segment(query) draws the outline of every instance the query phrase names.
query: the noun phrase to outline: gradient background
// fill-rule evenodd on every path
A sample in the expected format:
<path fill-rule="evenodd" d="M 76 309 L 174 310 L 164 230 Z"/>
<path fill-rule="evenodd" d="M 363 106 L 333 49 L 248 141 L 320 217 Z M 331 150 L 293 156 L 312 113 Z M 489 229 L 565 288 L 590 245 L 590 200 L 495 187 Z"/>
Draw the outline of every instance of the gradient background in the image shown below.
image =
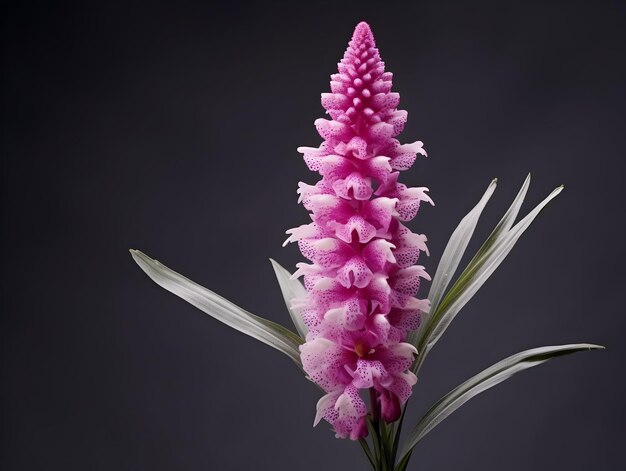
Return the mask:
<path fill-rule="evenodd" d="M 323 115 L 319 100 L 358 20 L 369 20 L 410 120 L 401 140 L 422 139 L 429 154 L 402 177 L 411 186 L 429 186 L 437 207 L 424 207 L 410 227 L 429 236 L 431 258 L 422 260 L 432 274 L 453 227 L 476 202 L 493 176 L 500 185 L 484 214 L 469 252 L 475 250 L 508 206 L 529 170 L 534 175 L 524 214 L 561 182 L 567 189 L 536 221 L 494 276 L 458 317 L 425 364 L 409 410 L 410 424 L 435 400 L 466 378 L 510 354 L 535 346 L 585 341 L 605 344 L 609 349 L 560 359 L 521 375 L 474 399 L 440 426 L 417 447 L 410 470 L 626 470 L 624 247 L 625 3 L 620 1 L 516 2 L 331 2 L 198 5 L 107 1 L 39 4 L 28 2 L 3 7 L 2 272 L 2 407 L 0 468 L 7 470 L 192 470 L 225 469 L 320 470 L 367 469 L 359 445 L 334 439 L 326 424 L 311 429 L 318 392 L 283 355 L 216 322 L 151 282 L 132 261 L 127 248 L 138 248 L 251 311 L 288 325 L 289 319 L 267 257 L 273 257 L 290 269 L 301 259 L 296 246 L 281 248 L 285 229 L 307 222 L 307 212 L 296 203 L 297 181 L 315 182 L 295 148 L 320 143 L 312 122 Z"/>

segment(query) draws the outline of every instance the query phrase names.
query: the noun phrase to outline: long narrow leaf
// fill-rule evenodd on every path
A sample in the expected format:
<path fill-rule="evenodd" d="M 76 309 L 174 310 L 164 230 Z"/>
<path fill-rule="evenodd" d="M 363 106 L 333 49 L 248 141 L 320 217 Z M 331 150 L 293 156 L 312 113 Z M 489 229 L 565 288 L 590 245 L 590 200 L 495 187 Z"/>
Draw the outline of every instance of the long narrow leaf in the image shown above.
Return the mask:
<path fill-rule="evenodd" d="M 476 206 L 462 219 L 450 238 L 445 248 L 438 266 L 429 292 L 430 308 L 431 314 L 435 311 L 451 279 L 454 275 L 462 257 L 473 234 L 481 213 L 495 190 L 497 183 L 497 179 L 494 179 L 489 185 L 484 194 Z M 415 344 L 421 333 L 419 330 L 410 334 L 408 341 Z M 421 320 L 421 325 L 425 327 L 428 323 L 429 315 L 424 313 Z"/>
<path fill-rule="evenodd" d="M 415 368 L 416 372 L 420 367 L 426 356 L 436 343 L 462 308 L 463 308 L 508 255 L 520 237 L 546 205 L 563 190 L 563 186 L 557 188 L 524 218 L 503 235 L 489 247 L 485 251 L 482 256 L 473 259 L 443 299 L 433 314 L 430 322 L 417 348 L 420 352 Z"/>
<path fill-rule="evenodd" d="M 292 320 L 301 338 L 305 339 L 308 330 L 301 317 L 291 306 L 291 301 L 296 298 L 303 298 L 307 296 L 307 292 L 301 282 L 298 280 L 291 279 L 291 273 L 274 260 L 270 259 L 273 268 L 277 279 L 279 283 L 284 300 Z"/>
<path fill-rule="evenodd" d="M 430 303 L 430 317 L 424 317 L 422 320 L 421 329 L 409 340 L 416 340 L 412 343 L 421 351 L 425 342 L 425 335 L 431 325 L 423 320 L 432 318 L 438 307 L 446 287 L 450 280 L 451 276 L 447 278 L 445 286 L 440 280 L 439 274 L 447 271 L 441 267 L 449 247 L 453 247 L 455 245 L 452 240 L 465 220 L 478 208 L 489 192 L 491 185 L 479 203 L 461 222 L 453 234 L 447 245 L 438 268 L 429 295 Z M 510 229 L 518 214 L 530 184 L 530 174 L 528 174 L 522 186 L 513 202 L 492 232 L 469 263 L 469 267 L 485 254 L 485 252 L 504 236 Z M 479 211 L 474 221 L 474 227 L 478 221 Z M 468 243 L 473 233 L 473 229 L 468 235 Z M 455 267 L 455 272 L 460 260 L 460 256 Z M 422 360 L 417 360 L 421 363 Z"/>
<path fill-rule="evenodd" d="M 473 234 L 480 216 L 487 203 L 493 194 L 497 184 L 497 179 L 493 179 L 478 203 L 461 221 L 451 236 L 442 256 L 434 277 L 429 294 L 429 299 L 432 305 L 436 306 L 440 301 L 443 294 L 455 272 L 466 249 Z"/>
<path fill-rule="evenodd" d="M 442 421 L 473 397 L 502 382 L 521 371 L 541 364 L 554 357 L 587 350 L 604 349 L 602 346 L 590 344 L 569 344 L 571 345 L 552 346 L 536 348 L 515 354 L 497 363 L 461 384 L 442 398 L 423 416 L 410 434 L 402 451 L 403 458 L 409 454 L 420 440 Z"/>
<path fill-rule="evenodd" d="M 298 347 L 303 341 L 296 334 L 278 324 L 254 315 L 248 312 L 222 297 L 179 274 L 137 250 L 130 250 L 133 258 L 146 274 L 160 286 L 173 293 L 221 322 L 274 348 L 287 355 L 301 368 L 300 354 Z"/>

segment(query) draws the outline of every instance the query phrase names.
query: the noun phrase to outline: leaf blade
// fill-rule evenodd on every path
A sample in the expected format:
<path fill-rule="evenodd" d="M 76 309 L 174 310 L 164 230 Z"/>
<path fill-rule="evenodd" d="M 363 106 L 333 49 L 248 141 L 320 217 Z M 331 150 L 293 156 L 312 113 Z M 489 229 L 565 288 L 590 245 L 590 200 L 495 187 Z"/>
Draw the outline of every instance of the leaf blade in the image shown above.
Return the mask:
<path fill-rule="evenodd" d="M 468 265 L 452 287 L 446 294 L 432 315 L 424 335 L 420 337 L 417 347 L 420 353 L 414 367 L 415 371 L 419 370 L 427 355 L 454 319 L 458 313 L 471 299 L 498 267 L 510 252 L 521 236 L 547 204 L 562 191 L 563 185 L 553 191 L 520 221 L 488 248 L 481 257 L 473 259 Z"/>
<path fill-rule="evenodd" d="M 495 190 L 498 181 L 494 178 L 477 204 L 461 221 L 451 236 L 449 241 L 443 253 L 434 277 L 429 294 L 430 301 L 434 304 L 438 304 L 451 278 L 454 274 L 472 236 L 480 216 L 484 208 Z"/>
<path fill-rule="evenodd" d="M 431 285 L 428 298 L 430 301 L 430 313 L 435 312 L 440 301 L 457 268 L 477 225 L 480 216 L 484 208 L 495 190 L 497 183 L 497 179 L 493 179 L 479 201 L 463 218 L 453 232 L 445 248 Z M 424 333 L 424 328 L 419 328 L 416 332 L 412 332 L 409 337 L 409 342 L 415 345 L 420 337 Z M 422 318 L 421 325 L 426 326 L 430 318 L 429 314 L 424 313 Z"/>
<path fill-rule="evenodd" d="M 160 286 L 185 300 L 217 320 L 278 350 L 287 355 L 301 368 L 300 356 L 298 346 L 303 342 L 297 335 L 284 327 L 248 312 L 233 303 L 183 276 L 148 256 L 140 251 L 131 249 L 131 254 L 134 260 L 147 275 Z"/>
<path fill-rule="evenodd" d="M 603 346 L 591 344 L 569 344 L 567 345 L 540 347 L 524 351 L 506 358 L 479 373 L 455 388 L 435 403 L 416 425 L 410 434 L 402 451 L 403 458 L 410 454 L 419 441 L 441 422 L 473 397 L 508 379 L 519 372 L 543 363 L 552 358 L 582 351 L 604 349 Z"/>

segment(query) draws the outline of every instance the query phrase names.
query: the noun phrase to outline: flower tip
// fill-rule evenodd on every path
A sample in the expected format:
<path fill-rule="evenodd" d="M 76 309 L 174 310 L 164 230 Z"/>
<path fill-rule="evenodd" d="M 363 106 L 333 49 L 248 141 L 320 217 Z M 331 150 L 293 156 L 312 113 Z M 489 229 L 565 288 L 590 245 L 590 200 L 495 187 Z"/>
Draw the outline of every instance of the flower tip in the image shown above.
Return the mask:
<path fill-rule="evenodd" d="M 368 23 L 362 20 L 355 28 L 352 38 L 353 41 L 358 44 L 362 44 L 366 42 L 371 42 L 374 46 L 374 39 L 373 34 L 370 27 Z"/>

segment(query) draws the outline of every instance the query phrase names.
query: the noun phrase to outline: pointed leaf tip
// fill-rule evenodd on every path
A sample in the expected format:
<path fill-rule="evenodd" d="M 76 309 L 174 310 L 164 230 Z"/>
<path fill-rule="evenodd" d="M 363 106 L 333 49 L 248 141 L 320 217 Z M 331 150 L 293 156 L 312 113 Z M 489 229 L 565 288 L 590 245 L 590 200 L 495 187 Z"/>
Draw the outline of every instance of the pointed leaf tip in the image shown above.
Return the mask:
<path fill-rule="evenodd" d="M 299 280 L 293 279 L 291 273 L 270 257 L 270 261 L 281 289 L 282 295 L 292 320 L 301 338 L 304 340 L 308 330 L 299 314 L 292 306 L 293 299 L 306 297 L 307 293 L 304 287 Z"/>

